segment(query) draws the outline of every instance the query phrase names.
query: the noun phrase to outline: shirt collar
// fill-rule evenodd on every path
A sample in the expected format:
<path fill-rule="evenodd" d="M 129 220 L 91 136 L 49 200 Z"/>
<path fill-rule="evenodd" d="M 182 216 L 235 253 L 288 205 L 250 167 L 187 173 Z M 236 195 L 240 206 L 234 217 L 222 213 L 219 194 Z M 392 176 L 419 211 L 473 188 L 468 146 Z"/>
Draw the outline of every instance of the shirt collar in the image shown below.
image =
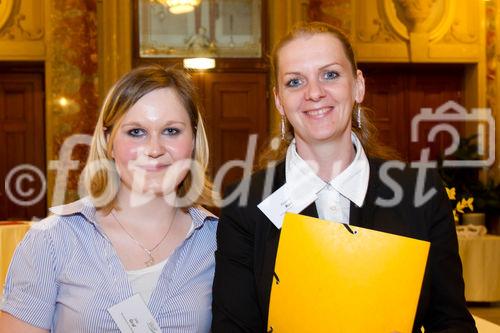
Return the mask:
<path fill-rule="evenodd" d="M 193 228 L 196 229 L 200 227 L 204 224 L 205 221 L 210 220 L 217 220 L 218 218 L 213 214 L 211 212 L 200 206 L 195 206 L 197 207 L 189 207 L 188 211 L 192 218 L 193 224 Z"/>
<path fill-rule="evenodd" d="M 370 169 L 368 160 L 360 141 L 354 133 L 351 133 L 352 142 L 356 150 L 356 154 L 351 164 L 336 177 L 329 182 L 332 187 L 359 207 L 363 204 L 367 192 L 368 186 Z"/>
<path fill-rule="evenodd" d="M 63 216 L 77 214 L 82 214 L 87 220 L 93 224 L 96 224 L 96 220 L 95 217 L 96 213 L 96 209 L 89 196 L 83 198 L 74 202 L 68 204 L 51 207 L 49 210 L 52 213 L 56 215 Z"/>
<path fill-rule="evenodd" d="M 362 206 L 368 188 L 369 174 L 369 162 L 360 141 L 355 134 L 351 132 L 351 139 L 356 151 L 355 157 L 349 166 L 327 184 L 331 186 L 342 195 L 347 198 L 358 206 Z M 286 182 L 293 188 L 303 188 L 317 193 L 323 189 L 326 184 L 305 161 L 301 158 L 296 149 L 295 138 L 288 148 L 286 158 Z"/>

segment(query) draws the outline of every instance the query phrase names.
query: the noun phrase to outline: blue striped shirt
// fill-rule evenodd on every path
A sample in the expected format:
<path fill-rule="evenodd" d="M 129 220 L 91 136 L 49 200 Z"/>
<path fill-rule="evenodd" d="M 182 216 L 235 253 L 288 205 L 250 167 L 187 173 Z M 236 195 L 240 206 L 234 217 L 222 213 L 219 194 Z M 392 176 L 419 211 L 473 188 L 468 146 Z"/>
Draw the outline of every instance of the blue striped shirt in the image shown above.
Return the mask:
<path fill-rule="evenodd" d="M 15 251 L 7 276 L 2 310 L 34 326 L 49 329 L 53 332 L 119 332 L 118 327 L 106 309 L 134 295 L 125 270 L 114 249 L 95 219 L 96 209 L 87 197 L 71 204 L 50 209 L 55 214 L 33 225 Z M 194 230 L 178 248 L 172 253 L 161 274 L 157 285 L 147 306 L 164 332 L 209 332 L 211 321 L 212 284 L 214 272 L 214 253 L 216 246 L 217 219 L 200 208 L 188 208 L 192 218 Z"/>

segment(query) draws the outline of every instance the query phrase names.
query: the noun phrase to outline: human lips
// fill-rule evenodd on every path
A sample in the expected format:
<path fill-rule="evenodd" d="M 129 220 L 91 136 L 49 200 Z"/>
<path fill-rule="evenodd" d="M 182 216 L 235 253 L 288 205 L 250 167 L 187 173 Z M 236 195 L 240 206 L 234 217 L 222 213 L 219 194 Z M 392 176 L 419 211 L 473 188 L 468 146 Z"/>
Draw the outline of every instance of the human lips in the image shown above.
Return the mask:
<path fill-rule="evenodd" d="M 333 107 L 329 106 L 325 107 L 323 107 L 311 109 L 304 111 L 304 115 L 305 114 L 308 116 L 316 118 L 321 118 L 334 109 Z"/>
<path fill-rule="evenodd" d="M 139 165 L 138 167 L 146 171 L 151 172 L 156 172 L 161 171 L 167 168 L 168 165 L 166 164 L 161 164 L 157 163 L 159 164 L 151 164 Z"/>

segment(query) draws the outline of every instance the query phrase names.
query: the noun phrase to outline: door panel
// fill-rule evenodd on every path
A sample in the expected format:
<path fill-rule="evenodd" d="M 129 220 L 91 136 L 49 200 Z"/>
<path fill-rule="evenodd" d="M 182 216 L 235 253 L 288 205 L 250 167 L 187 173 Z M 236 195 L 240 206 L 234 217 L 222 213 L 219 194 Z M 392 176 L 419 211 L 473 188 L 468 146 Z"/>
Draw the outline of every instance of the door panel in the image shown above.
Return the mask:
<path fill-rule="evenodd" d="M 424 108 L 436 108 L 450 100 L 463 104 L 464 74 L 464 65 L 428 65 L 396 64 L 359 64 L 364 74 L 366 83 L 366 95 L 363 104 L 373 110 L 373 116 L 374 122 L 379 131 L 381 141 L 397 150 L 403 159 L 410 161 L 419 160 L 422 148 L 430 147 L 430 158 L 435 160 L 440 154 L 451 142 L 451 137 L 444 133 L 440 133 L 434 142 L 427 142 L 427 136 L 429 132 L 436 123 L 428 122 L 419 126 L 418 142 L 411 142 L 411 120 Z M 459 122 L 451 123 L 462 135 L 464 132 L 463 124 Z"/>
<path fill-rule="evenodd" d="M 268 132 L 268 120 L 266 94 L 266 73 L 214 73 L 200 73 L 195 81 L 202 93 L 205 110 L 205 117 L 210 149 L 210 161 L 211 172 L 214 177 L 222 165 L 231 160 L 245 160 L 250 134 L 257 134 L 257 145 L 256 154 L 258 151 L 258 147 L 267 140 Z M 224 179 L 224 185 L 233 182 L 243 176 L 241 168 L 233 168 Z"/>
<path fill-rule="evenodd" d="M 0 190 L 0 220 L 11 219 L 30 219 L 35 216 L 43 218 L 46 214 L 46 196 L 42 184 L 46 177 L 43 93 L 43 73 L 8 73 L 0 75 L 0 177 L 5 181 Z M 27 169 L 28 166 L 37 168 L 43 176 L 43 180 L 32 170 Z M 37 196 L 43 190 L 44 192 L 40 200 L 35 200 Z M 21 168 L 18 172 L 14 172 L 16 167 Z M 16 201 L 24 202 L 28 205 L 23 205 Z M 6 186 L 10 193 L 6 193 Z"/>
<path fill-rule="evenodd" d="M 408 149 L 408 144 L 407 140 L 401 140 L 401 135 L 400 130 L 406 126 L 408 115 L 405 109 L 405 102 L 404 81 L 402 77 L 394 77 L 387 73 L 375 77 L 370 75 L 366 79 L 366 93 L 363 105 L 368 107 L 379 133 L 379 138 L 383 143 L 392 147 L 406 157 L 406 153 Z"/>

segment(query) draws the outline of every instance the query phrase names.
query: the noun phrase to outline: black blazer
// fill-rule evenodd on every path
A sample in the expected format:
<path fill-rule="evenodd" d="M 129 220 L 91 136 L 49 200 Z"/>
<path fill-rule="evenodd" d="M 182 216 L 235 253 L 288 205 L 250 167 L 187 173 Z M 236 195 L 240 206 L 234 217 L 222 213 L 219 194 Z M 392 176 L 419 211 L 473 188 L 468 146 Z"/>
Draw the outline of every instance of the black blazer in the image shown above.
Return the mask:
<path fill-rule="evenodd" d="M 389 173 L 391 180 L 383 182 L 379 173 L 383 160 L 370 160 L 370 175 L 368 189 L 363 206 L 359 207 L 351 203 L 349 224 L 432 242 L 414 324 L 413 332 L 420 332 L 420 327 L 424 326 L 426 332 L 477 332 L 474 321 L 465 304 L 461 262 L 458 253 L 458 244 L 450 205 L 440 179 L 436 172 L 422 172 L 425 177 L 425 192 L 433 188 L 437 190 L 430 200 L 418 207 L 414 206 L 416 183 L 418 171 L 405 166 L 403 170 L 394 167 Z M 259 172 L 226 190 L 226 198 L 234 191 L 241 191 L 238 199 L 222 209 L 217 235 L 218 248 L 216 254 L 216 265 L 213 289 L 213 318 L 212 329 L 213 333 L 252 332 L 266 332 L 270 293 L 280 232 L 256 206 L 265 198 L 285 183 L 285 162 L 273 168 Z M 402 199 L 398 205 L 388 208 L 375 204 L 377 198 L 392 199 L 397 192 L 397 188 L 401 189 Z M 300 214 L 318 217 L 314 202 Z"/>

